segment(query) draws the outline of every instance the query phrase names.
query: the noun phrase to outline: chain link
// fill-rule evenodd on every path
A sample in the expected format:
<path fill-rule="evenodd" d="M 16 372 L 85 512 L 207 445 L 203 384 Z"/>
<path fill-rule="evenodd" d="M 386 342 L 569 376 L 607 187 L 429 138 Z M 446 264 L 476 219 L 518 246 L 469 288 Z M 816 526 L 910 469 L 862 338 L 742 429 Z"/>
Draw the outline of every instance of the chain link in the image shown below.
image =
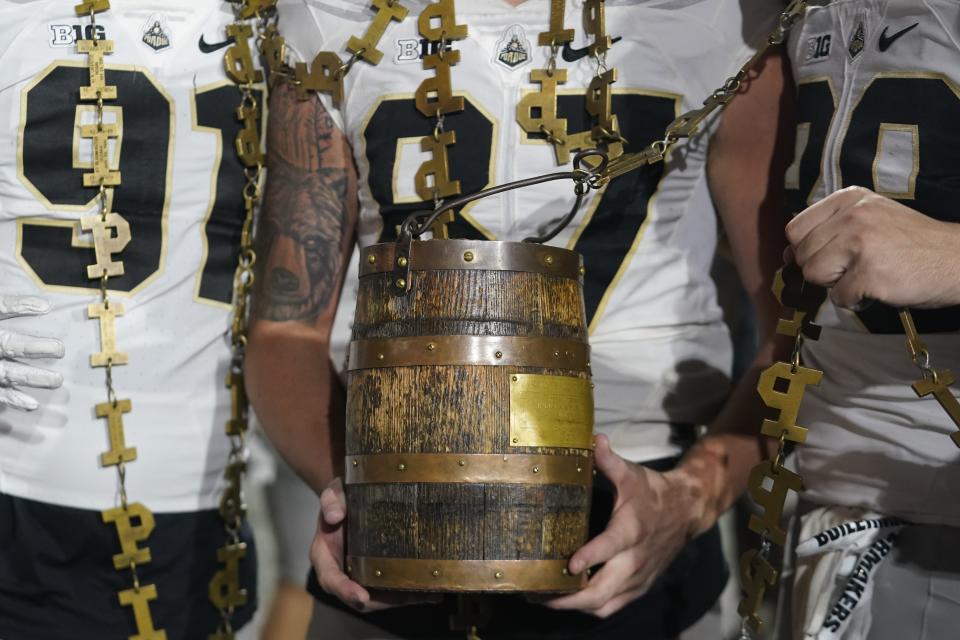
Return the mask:
<path fill-rule="evenodd" d="M 105 129 L 105 102 L 102 78 L 102 66 L 99 72 L 101 76 L 96 86 L 94 107 L 96 129 L 95 140 L 100 141 L 107 135 Z M 105 175 L 99 175 L 96 186 L 98 209 L 100 223 L 104 228 L 108 227 L 110 196 Z M 130 513 L 130 504 L 127 489 L 127 464 L 125 458 L 121 457 L 115 464 L 116 468 L 120 506 L 124 513 Z M 116 410 L 119 403 L 114 385 L 113 372 L 115 364 L 113 355 L 109 355 L 105 365 L 105 384 L 108 406 Z M 105 311 L 111 308 L 109 285 L 110 276 L 108 268 L 104 267 L 98 280 L 100 302 Z M 89 3 L 90 34 L 96 33 L 96 12 L 110 9 L 109 2 L 102 3 Z M 137 563 L 131 559 L 128 565 L 133 593 L 140 594 L 141 586 Z M 93 51 L 104 46 L 95 36 L 89 39 Z M 94 54 L 88 51 L 92 86 L 94 71 L 93 60 Z M 140 619 L 140 614 L 136 614 L 138 631 L 142 631 L 141 624 L 149 621 Z M 98 236 L 94 232 L 94 241 L 99 260 Z M 110 53 L 110 48 L 98 55 L 98 65 L 102 65 L 102 53 Z M 111 183 L 111 189 L 120 183 L 118 179 Z M 109 156 L 104 161 L 109 169 Z M 119 144 L 114 151 L 119 154 Z M 100 173 L 95 165 L 95 175 Z M 148 626 L 153 630 L 152 620 Z M 121 547 L 125 544 L 121 536 Z M 95 163 L 97 151 L 94 149 Z M 100 316 L 101 323 L 106 321 Z M 110 98 L 115 99 L 115 94 Z"/>
<path fill-rule="evenodd" d="M 241 533 L 245 511 L 242 477 L 248 456 L 246 442 L 249 414 L 244 388 L 243 368 L 246 352 L 250 293 L 255 281 L 254 269 L 257 259 L 253 242 L 255 217 L 261 202 L 264 170 L 262 146 L 259 139 L 261 106 L 257 100 L 255 78 L 251 78 L 238 85 L 239 95 L 238 116 L 248 126 L 247 118 L 257 119 L 254 125 L 257 132 L 256 151 L 239 153 L 239 158 L 244 167 L 244 184 L 242 188 L 244 214 L 233 284 L 233 296 L 230 326 L 228 333 L 231 355 L 227 384 L 231 398 L 231 417 L 226 426 L 226 435 L 230 444 L 225 470 L 228 484 L 221 499 L 220 511 L 226 538 L 222 551 L 243 547 Z M 234 637 L 233 619 L 237 604 L 245 602 L 246 593 L 235 580 L 235 572 L 230 572 L 229 566 L 215 575 L 210 585 L 211 597 L 221 619 L 213 638 L 230 639 Z M 276 26 L 277 14 L 272 6 L 263 11 L 248 11 L 247 1 L 233 4 L 236 25 L 245 25 L 244 19 L 252 19 L 254 26 L 254 42 L 262 53 L 268 40 L 268 31 Z M 362 48 L 334 72 L 336 76 L 343 77 L 363 54 Z M 225 564 L 237 560 L 224 559 Z"/>

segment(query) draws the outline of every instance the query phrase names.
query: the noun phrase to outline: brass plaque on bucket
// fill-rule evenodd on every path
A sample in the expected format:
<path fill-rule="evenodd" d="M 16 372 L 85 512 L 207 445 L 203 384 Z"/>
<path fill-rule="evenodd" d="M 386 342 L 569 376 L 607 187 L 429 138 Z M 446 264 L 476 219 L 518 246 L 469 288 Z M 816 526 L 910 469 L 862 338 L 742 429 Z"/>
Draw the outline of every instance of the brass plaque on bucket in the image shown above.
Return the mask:
<path fill-rule="evenodd" d="M 511 374 L 510 379 L 510 442 L 512 446 L 562 448 L 591 449 L 594 419 L 594 408 L 591 384 L 589 380 L 574 377 L 536 374 Z"/>

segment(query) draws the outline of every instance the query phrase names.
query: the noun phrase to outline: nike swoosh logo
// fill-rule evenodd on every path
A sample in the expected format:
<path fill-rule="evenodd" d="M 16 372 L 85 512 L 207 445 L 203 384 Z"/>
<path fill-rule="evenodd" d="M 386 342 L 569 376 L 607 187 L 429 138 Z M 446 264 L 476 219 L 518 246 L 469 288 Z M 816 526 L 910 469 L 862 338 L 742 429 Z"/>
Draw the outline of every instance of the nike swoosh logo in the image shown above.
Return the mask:
<path fill-rule="evenodd" d="M 211 53 L 234 43 L 235 39 L 231 37 L 222 42 L 210 44 L 204 41 L 204 35 L 201 35 L 198 44 L 200 51 L 204 53 Z"/>
<path fill-rule="evenodd" d="M 577 49 L 572 48 L 569 42 L 564 44 L 562 51 L 562 58 L 567 62 L 574 62 L 588 55 L 589 55 L 589 46 Z M 614 37 L 611 43 L 615 43 L 623 39 L 621 37 Z"/>
<path fill-rule="evenodd" d="M 915 23 L 887 37 L 887 28 L 886 26 L 880 36 L 878 44 L 879 51 L 884 52 L 898 39 L 919 25 L 919 23 Z"/>

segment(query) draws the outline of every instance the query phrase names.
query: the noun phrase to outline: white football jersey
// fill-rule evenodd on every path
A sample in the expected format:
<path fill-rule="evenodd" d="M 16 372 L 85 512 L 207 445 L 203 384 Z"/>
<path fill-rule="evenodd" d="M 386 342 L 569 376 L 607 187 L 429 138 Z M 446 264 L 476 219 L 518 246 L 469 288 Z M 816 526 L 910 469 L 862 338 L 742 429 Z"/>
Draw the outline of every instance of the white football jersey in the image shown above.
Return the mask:
<path fill-rule="evenodd" d="M 99 322 L 87 318 L 87 305 L 98 301 L 98 283 L 86 279 L 86 266 L 93 263 L 92 237 L 78 228 L 79 216 L 97 211 L 93 190 L 81 185 L 92 158 L 90 140 L 80 137 L 78 125 L 95 122 L 92 104 L 79 105 L 79 87 L 88 83 L 87 55 L 77 53 L 75 41 L 86 34 L 115 41 L 114 54 L 106 56 L 106 82 L 117 87 L 118 99 L 105 104 L 105 121 L 120 124 L 121 135 L 109 145 L 111 162 L 121 173 L 122 182 L 113 195 L 111 207 L 130 223 L 132 239 L 121 255 L 126 275 L 110 280 L 113 301 L 124 304 L 125 314 L 116 320 L 117 350 L 129 355 L 129 365 L 114 367 L 113 377 L 119 398 L 132 400 L 132 412 L 124 416 L 126 444 L 137 448 L 137 459 L 127 467 L 129 499 L 140 501 L 156 512 L 192 511 L 217 506 L 228 448 L 224 425 L 230 411 L 227 390 L 229 305 L 243 214 L 241 166 L 234 150 L 240 93 L 224 73 L 225 26 L 233 21 L 229 5 L 215 0 L 158 2 L 113 0 L 111 10 L 97 16 L 95 29 L 74 14 L 72 1 L 0 2 L 0 254 L 0 280 L 4 293 L 35 293 L 51 299 L 53 310 L 47 317 L 6 320 L 3 327 L 61 339 L 66 345 L 65 359 L 47 364 L 64 375 L 62 389 L 37 393 L 42 407 L 32 414 L 0 409 L 0 492 L 26 498 L 87 509 L 113 507 L 117 498 L 116 470 L 100 467 L 100 454 L 108 449 L 106 420 L 94 416 L 94 405 L 106 401 L 105 369 L 90 367 L 90 354 L 100 351 Z"/>
<path fill-rule="evenodd" d="M 715 250 L 717 226 L 704 172 L 708 135 L 702 135 L 673 153 L 671 160 L 619 178 L 587 200 L 569 227 L 550 243 L 581 251 L 586 265 L 585 297 L 590 333 L 598 431 L 609 434 L 618 452 L 634 460 L 648 460 L 680 451 L 670 440 L 669 422 L 699 424 L 710 420 L 728 392 L 732 350 L 709 273 Z M 619 71 L 612 104 L 629 151 L 638 151 L 657 138 L 678 114 L 697 106 L 741 64 L 769 32 L 779 4 L 765 0 L 609 0 L 605 3 L 607 32 L 617 40 L 607 56 L 608 66 Z M 539 87 L 530 81 L 530 70 L 545 68 L 550 48 L 536 45 L 539 33 L 548 29 L 549 1 L 530 0 L 515 8 L 499 0 L 459 0 L 456 4 L 457 22 L 468 26 L 468 38 L 453 43 L 461 58 L 451 71 L 453 94 L 464 97 L 465 111 L 445 116 L 445 128 L 456 132 L 456 144 L 450 147 L 450 178 L 460 180 L 462 193 L 558 170 L 554 150 L 541 136 L 530 136 L 517 125 L 517 101 Z M 431 51 L 418 32 L 417 17 L 428 2 L 409 0 L 410 15 L 401 23 L 392 21 L 378 47 L 385 54 L 377 67 L 359 61 L 347 76 L 342 105 L 330 111 L 352 145 L 360 176 L 360 245 L 395 239 L 397 227 L 410 212 L 433 207 L 415 194 L 415 173 L 429 155 L 420 151 L 420 138 L 431 134 L 435 122 L 415 109 L 414 94 L 419 84 L 434 73 L 423 69 L 420 58 Z M 516 241 L 539 233 L 568 212 L 573 202 L 573 183 L 553 182 L 486 199 L 465 207 L 450 226 L 451 236 Z M 366 0 L 293 0 L 280 3 L 280 26 L 295 60 L 308 62 L 323 48 L 347 57 L 345 46 L 351 35 L 362 35 L 373 15 Z M 585 89 L 596 72 L 596 62 L 584 50 L 593 40 L 583 29 L 583 1 L 566 2 L 566 27 L 576 29 L 576 37 L 557 64 L 568 71 L 568 81 L 558 89 L 558 111 L 572 135 L 593 125 L 585 109 Z M 356 266 L 354 259 L 334 330 L 335 357 L 342 361 L 354 305 Z"/>
<path fill-rule="evenodd" d="M 867 187 L 937 219 L 960 222 L 960 135 L 956 125 L 960 110 L 960 4 L 952 0 L 842 1 L 811 9 L 790 38 L 790 50 L 799 98 L 798 158 L 788 174 L 791 210 L 797 211 L 839 189 L 853 184 Z M 808 388 L 798 422 L 810 429 L 807 443 L 798 447 L 799 464 L 809 499 L 820 503 L 868 507 L 913 520 L 960 524 L 960 452 L 948 436 L 957 429 L 933 396 L 918 398 L 910 386 L 921 375 L 910 359 L 896 310 L 878 303 L 856 313 L 834 307 L 828 300 L 816 318 L 824 328 L 820 341 L 806 343 L 805 356 L 808 365 L 825 371 L 820 387 Z M 960 306 L 936 311 L 912 311 L 919 329 L 929 347 L 934 366 L 960 372 Z"/>

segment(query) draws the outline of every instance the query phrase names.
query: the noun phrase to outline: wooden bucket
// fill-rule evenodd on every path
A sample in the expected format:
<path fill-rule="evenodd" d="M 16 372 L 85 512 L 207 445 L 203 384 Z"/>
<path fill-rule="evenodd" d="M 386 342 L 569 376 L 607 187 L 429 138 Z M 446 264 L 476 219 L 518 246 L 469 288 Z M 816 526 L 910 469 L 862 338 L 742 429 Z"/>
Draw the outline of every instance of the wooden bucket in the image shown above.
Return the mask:
<path fill-rule="evenodd" d="M 371 246 L 362 251 L 359 292 L 349 356 L 345 476 L 349 518 L 347 528 L 347 570 L 358 583 L 372 588 L 450 592 L 572 592 L 584 586 L 586 575 L 570 575 L 565 567 L 571 554 L 586 541 L 591 494 L 593 406 L 582 284 L 582 260 L 576 252 L 536 244 L 455 240 L 413 241 L 408 248 L 391 243 Z"/>

